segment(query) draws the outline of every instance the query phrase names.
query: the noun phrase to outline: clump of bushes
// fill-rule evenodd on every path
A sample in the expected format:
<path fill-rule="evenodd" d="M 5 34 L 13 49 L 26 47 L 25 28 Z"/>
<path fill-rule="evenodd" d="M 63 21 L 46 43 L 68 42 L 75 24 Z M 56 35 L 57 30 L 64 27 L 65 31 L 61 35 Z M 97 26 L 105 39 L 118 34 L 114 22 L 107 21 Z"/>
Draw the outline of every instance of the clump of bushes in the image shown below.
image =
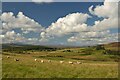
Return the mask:
<path fill-rule="evenodd" d="M 120 55 L 120 51 L 107 50 L 106 50 L 102 52 L 104 53 L 103 54 L 116 55 Z"/>
<path fill-rule="evenodd" d="M 73 52 L 70 50 L 65 50 L 62 52 Z"/>
<path fill-rule="evenodd" d="M 96 45 L 96 50 L 105 50 L 104 46 L 100 45 L 98 45 L 97 47 Z"/>

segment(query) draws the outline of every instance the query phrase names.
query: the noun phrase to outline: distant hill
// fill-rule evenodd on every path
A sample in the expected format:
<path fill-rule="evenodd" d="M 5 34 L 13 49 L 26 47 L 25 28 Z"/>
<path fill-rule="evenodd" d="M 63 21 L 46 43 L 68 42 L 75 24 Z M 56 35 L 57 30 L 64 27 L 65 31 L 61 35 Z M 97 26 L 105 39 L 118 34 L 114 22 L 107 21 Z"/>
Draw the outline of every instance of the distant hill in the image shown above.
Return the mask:
<path fill-rule="evenodd" d="M 2 44 L 2 49 L 6 51 L 21 51 L 34 50 L 42 50 L 40 51 L 45 50 L 56 50 L 58 48 L 53 48 L 45 46 L 35 45 L 21 44 L 13 44 L 9 43 L 11 44 Z"/>
<path fill-rule="evenodd" d="M 48 49 L 62 48 L 73 48 L 86 47 L 84 46 L 73 46 L 59 45 L 35 45 L 27 44 L 23 44 L 17 43 L 19 44 L 13 43 L 8 43 L 6 44 L 2 44 L 2 49 L 12 48 L 16 48 L 23 49 L 21 48 L 28 49 L 34 49 L 32 50 L 36 49 L 34 50 Z M 100 44 L 106 47 L 116 47 L 120 46 L 120 42 L 111 42 L 113 43 L 104 44 Z M 95 46 L 95 45 L 94 44 L 94 46 Z"/>
<path fill-rule="evenodd" d="M 119 47 L 120 46 L 120 42 L 111 42 L 113 43 L 103 44 L 104 46 L 115 47 Z"/>

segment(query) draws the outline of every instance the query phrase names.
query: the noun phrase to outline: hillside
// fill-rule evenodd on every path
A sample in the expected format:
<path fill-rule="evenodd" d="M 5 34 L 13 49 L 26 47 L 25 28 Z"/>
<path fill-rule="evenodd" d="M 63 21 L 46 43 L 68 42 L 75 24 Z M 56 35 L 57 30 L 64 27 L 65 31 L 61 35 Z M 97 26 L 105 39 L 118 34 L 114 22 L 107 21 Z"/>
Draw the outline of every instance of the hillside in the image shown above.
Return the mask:
<path fill-rule="evenodd" d="M 116 51 L 120 52 L 119 47 L 120 49 L 120 42 L 112 42 L 114 43 L 104 44 L 104 47 L 109 50 Z"/>
<path fill-rule="evenodd" d="M 84 47 L 80 47 L 60 48 L 62 49 L 57 48 L 53 48 L 44 46 L 32 45 L 14 44 L 3 44 L 2 65 L 2 74 L 3 78 L 10 78 L 12 77 L 17 78 L 19 77 L 24 78 L 28 78 L 32 77 L 37 78 L 92 78 L 90 77 L 99 78 L 101 77 L 104 78 L 110 77 L 111 78 L 116 78 L 118 75 L 118 63 L 120 59 L 120 54 L 116 48 L 117 48 L 116 43 L 110 43 L 108 44 L 100 45 Z M 69 61 L 73 63 L 71 65 L 69 62 Z M 17 58 L 20 61 L 16 61 Z M 63 63 L 59 63 L 62 61 L 63 61 Z M 37 61 L 34 60 L 36 59 Z M 43 61 L 45 62 L 40 62 Z M 78 63 L 79 61 L 79 65 Z"/>
<path fill-rule="evenodd" d="M 5 50 L 3 49 L 12 50 L 10 49 L 15 50 L 17 49 L 22 50 L 54 50 L 59 49 L 62 48 L 60 49 L 65 48 L 83 48 L 80 46 L 71 46 L 57 45 L 43 45 L 45 46 L 41 45 L 32 45 L 28 44 L 30 45 L 26 44 L 14 44 L 10 43 L 12 44 L 2 44 L 2 49 Z M 118 49 L 119 45 L 120 47 L 120 42 L 112 42 L 114 43 L 102 44 L 102 46 L 104 46 L 106 48 L 114 48 Z M 94 46 L 89 46 L 91 47 L 95 47 L 98 45 Z M 84 47 L 85 47 L 85 46 L 84 45 Z M 86 47 L 87 47 L 87 46 L 86 45 Z"/>
<path fill-rule="evenodd" d="M 104 46 L 115 47 L 119 47 L 120 46 L 120 42 L 112 42 L 114 43 L 104 44 Z"/>
<path fill-rule="evenodd" d="M 120 55 L 117 50 L 116 52 L 115 50 L 117 46 L 111 47 L 112 46 L 108 46 L 116 43 L 112 43 L 104 45 L 105 49 L 99 45 L 95 46 L 72 48 L 60 48 L 62 49 L 48 47 L 44 46 L 31 45 L 27 45 L 9 44 L 4 44 L 3 46 L 2 65 L 2 74 L 3 78 L 12 78 L 10 77 L 19 78 L 32 78 L 30 77 L 39 78 L 92 78 L 90 77 L 98 78 L 102 77 L 103 78 L 108 78 L 108 77 L 112 78 L 116 78 L 118 75 L 118 62 L 120 59 Z M 71 65 L 69 62 L 69 61 L 73 63 Z M 20 60 L 18 61 L 14 60 L 16 59 Z M 59 63 L 62 61 L 63 61 L 63 63 Z M 34 60 L 37 59 L 37 61 Z M 80 64 L 77 63 L 80 62 Z M 45 62 L 40 62 L 43 61 Z M 8 57 L 9 55 L 9 59 Z"/>
<path fill-rule="evenodd" d="M 53 50 L 53 51 L 57 49 L 55 48 L 53 48 L 45 46 L 33 45 L 19 44 L 2 44 L 2 50 L 5 51 L 15 52 L 22 53 L 24 51 L 36 50 L 40 51 L 49 50 Z"/>

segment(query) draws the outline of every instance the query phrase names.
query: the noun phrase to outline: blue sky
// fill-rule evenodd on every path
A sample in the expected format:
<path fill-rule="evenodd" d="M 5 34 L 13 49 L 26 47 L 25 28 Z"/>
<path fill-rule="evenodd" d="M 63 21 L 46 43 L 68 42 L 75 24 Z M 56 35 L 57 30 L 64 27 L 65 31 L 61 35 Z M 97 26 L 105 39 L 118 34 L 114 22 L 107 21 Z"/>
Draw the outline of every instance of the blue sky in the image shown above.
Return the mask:
<path fill-rule="evenodd" d="M 10 23 L 4 20 L 4 19 L 6 16 L 7 15 L 12 15 L 12 19 L 13 17 L 14 16 L 16 19 L 18 14 L 21 16 L 24 15 L 24 17 L 28 17 L 29 22 L 27 23 L 31 23 L 29 19 L 31 19 L 35 21 L 32 23 L 38 27 L 34 27 L 39 31 L 33 30 L 35 31 L 31 30 L 33 28 L 30 28 L 30 31 L 26 31 L 28 30 L 24 27 L 21 28 L 21 27 L 18 28 L 12 27 L 16 25 L 10 25 L 11 29 L 8 29 L 11 34 L 12 31 L 12 36 L 14 33 L 17 34 L 17 38 L 14 34 L 14 37 L 18 40 L 18 34 L 20 34 L 19 37 L 22 37 L 22 41 L 24 39 L 25 43 L 30 42 L 26 40 L 29 38 L 31 40 L 30 43 L 31 44 L 38 44 L 36 43 L 42 44 L 46 43 L 47 44 L 56 44 L 75 45 L 83 45 L 83 42 L 88 43 L 84 45 L 91 45 L 94 41 L 93 39 L 87 40 L 89 35 L 92 37 L 95 37 L 96 39 L 95 38 L 96 43 L 94 44 L 98 44 L 99 43 L 97 38 L 98 36 L 100 37 L 104 35 L 103 34 L 103 32 L 107 33 L 104 36 L 108 36 L 108 37 L 112 35 L 116 35 L 117 31 L 118 29 L 112 23 L 108 25 L 106 25 L 108 23 L 104 22 L 104 19 L 108 19 L 109 22 L 112 17 L 112 14 L 115 15 L 114 13 L 110 13 L 109 17 L 108 15 L 107 17 L 107 9 L 106 11 L 102 11 L 102 10 L 97 8 L 97 6 L 105 6 L 102 8 L 106 8 L 106 5 L 101 2 L 61 2 L 43 3 L 25 2 L 4 2 L 2 5 L 2 13 L 7 13 L 6 15 L 3 15 L 3 24 L 4 23 Z M 69 26 L 66 26 L 69 22 L 68 23 L 61 21 L 61 23 L 57 22 L 61 17 L 64 21 L 64 19 L 70 21 L 68 20 L 70 19 L 66 17 L 67 15 L 71 16 L 70 18 L 75 20 L 76 22 L 78 17 L 74 18 L 74 16 L 77 16 L 81 18 L 83 14 L 83 16 L 86 14 L 89 16 L 85 17 L 79 21 L 79 19 L 78 18 L 79 23 L 75 24 L 74 23 L 71 25 Z M 76 24 L 75 29 L 77 29 L 72 31 L 72 30 L 68 31 L 66 30 L 65 31 L 60 27 L 64 27 L 63 26 L 59 27 L 59 25 L 61 25 L 65 24 L 65 29 L 69 28 L 70 27 L 72 29 L 72 27 L 71 26 Z M 76 31 L 78 29 L 76 28 L 81 29 L 86 27 L 87 24 L 87 30 L 90 30 L 88 34 L 88 32 L 84 33 L 80 30 Z M 97 10 L 93 10 L 93 14 L 89 9 L 92 5 L 93 6 L 92 8 Z M 116 39 L 115 40 L 111 40 L 103 41 L 103 43 L 115 41 Z M 5 33 L 9 32 L 7 31 L 2 34 L 3 35 L 8 35 Z M 86 35 L 86 38 L 85 40 L 81 35 L 83 34 L 85 38 Z M 55 38 L 52 39 L 47 37 L 51 36 Z M 93 29 L 95 28 L 95 33 L 93 33 L 92 29 Z M 15 42 L 19 42 L 20 41 L 13 40 L 11 41 Z M 95 25 L 95 21 L 100 23 Z M 41 30 L 41 26 L 44 30 L 42 32 Z M 9 14 L 9 12 L 11 12 L 14 14 Z M 72 34 L 72 32 L 76 33 L 77 34 Z M 26 23 L 24 23 L 23 26 L 26 25 Z M 101 28 L 99 27 L 103 26 L 105 27 Z M 70 34 L 69 34 L 65 32 L 70 32 Z M 24 32 L 29 32 L 25 34 L 24 33 Z M 60 29 L 62 31 L 59 33 Z M 82 23 L 81 20 L 82 20 L 84 21 Z M 106 29 L 105 25 L 106 26 L 108 27 Z M 91 35 L 91 34 L 95 34 L 92 36 Z M 89 44 L 87 41 L 90 41 Z M 32 43 L 32 39 L 33 37 L 33 41 Z M 26 18 L 21 17 L 24 19 Z M 52 25 L 50 24 L 55 23 Z M 20 15 L 19 12 L 20 12 L 21 12 Z M 70 13 L 72 15 L 69 15 Z M 73 18 L 71 18 L 72 16 L 73 16 Z M 8 24 L 6 25 L 10 26 Z M 58 32 L 58 33 L 55 32 L 59 31 Z M 44 34 L 44 35 L 42 34 L 43 32 Z M 101 38 L 100 42 L 102 40 Z M 111 6 L 112 7 L 115 5 Z M 103 13 L 105 14 L 100 14 Z M 83 19 L 88 19 L 86 20 Z M 35 23 L 37 22 L 38 24 Z M 40 26 L 40 31 L 39 29 Z M 21 29 L 23 28 L 24 30 Z M 74 38 L 75 40 L 72 39 Z M 108 11 L 110 11 L 109 9 Z M 92 28 L 93 26 L 94 28 Z M 98 28 L 96 28 L 97 26 Z M 86 34 L 85 36 L 84 34 Z M 100 35 L 98 34 L 102 34 Z M 101 11 L 98 11 L 99 10 Z M 81 14 L 82 12 L 82 15 Z M 115 19 L 116 21 L 116 18 Z M 10 22 L 11 24 L 11 21 Z M 82 26 L 84 27 L 81 27 Z M 110 31 L 107 31 L 108 30 Z"/>
<path fill-rule="evenodd" d="M 41 24 L 42 26 L 47 27 L 53 22 L 55 22 L 58 18 L 63 17 L 70 13 L 79 12 L 86 13 L 90 14 L 88 10 L 88 6 L 89 7 L 92 5 L 100 5 L 104 3 L 102 2 L 63 2 L 47 3 L 43 3 L 39 4 L 32 2 L 10 2 L 12 3 L 8 2 L 8 3 L 6 2 L 4 3 L 3 4 L 3 10 L 1 11 L 6 12 L 13 12 L 16 16 L 20 11 L 22 12 L 27 16 L 33 19 Z M 94 18 L 88 21 L 89 24 L 93 24 L 93 21 L 98 19 L 97 18 L 97 17 Z"/>

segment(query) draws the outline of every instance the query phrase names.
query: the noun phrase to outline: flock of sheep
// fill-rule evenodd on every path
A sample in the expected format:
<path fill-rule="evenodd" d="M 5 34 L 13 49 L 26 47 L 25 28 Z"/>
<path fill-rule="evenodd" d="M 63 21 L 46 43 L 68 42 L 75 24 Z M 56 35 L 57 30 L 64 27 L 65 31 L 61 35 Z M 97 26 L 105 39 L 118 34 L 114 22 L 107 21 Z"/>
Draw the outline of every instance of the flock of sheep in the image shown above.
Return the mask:
<path fill-rule="evenodd" d="M 74 63 L 78 64 L 82 64 L 83 63 L 78 61 L 76 62 L 69 61 L 68 63 L 70 64 L 74 64 Z M 40 60 L 41 64 L 42 63 L 46 62 L 44 60 Z M 63 62 L 65 61 L 60 61 L 61 64 L 65 63 Z M 19 61 L 19 59 L 14 59 L 15 61 Z M 38 59 L 34 59 L 34 61 L 38 61 Z M 53 62 L 50 60 L 46 61 L 49 62 Z M 7 58 L 10 58 L 10 56 L 7 56 Z"/>
<path fill-rule="evenodd" d="M 74 64 L 75 63 L 71 61 L 67 62 L 70 64 Z M 82 62 L 77 61 L 76 63 L 78 64 L 82 64 Z M 46 61 L 42 60 L 39 62 L 43 63 Z M 65 63 L 63 62 L 65 61 L 60 61 L 61 64 Z M 33 60 L 37 61 L 39 60 L 35 59 Z M 51 60 L 48 60 L 48 62 L 51 62 Z"/>

